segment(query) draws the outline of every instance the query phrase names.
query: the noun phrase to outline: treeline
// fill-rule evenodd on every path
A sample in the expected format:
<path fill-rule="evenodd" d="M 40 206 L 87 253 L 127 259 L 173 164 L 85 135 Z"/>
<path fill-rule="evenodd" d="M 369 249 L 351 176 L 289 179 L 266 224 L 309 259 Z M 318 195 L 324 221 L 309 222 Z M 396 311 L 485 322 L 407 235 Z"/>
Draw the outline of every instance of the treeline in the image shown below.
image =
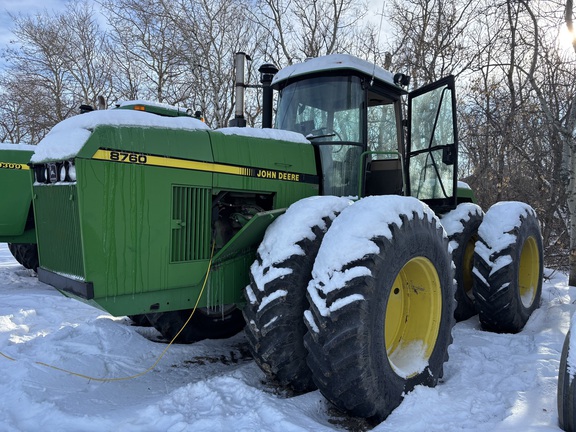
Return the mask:
<path fill-rule="evenodd" d="M 537 210 L 542 224 L 547 265 L 567 269 L 570 255 L 576 256 L 569 237 L 576 223 L 576 189 L 574 182 L 576 140 L 573 133 L 576 122 L 576 51 L 569 45 L 565 28 L 568 17 L 565 0 L 546 1 L 388 0 L 382 10 L 369 9 L 366 3 L 349 0 L 105 0 L 94 2 L 70 2 L 64 12 L 13 16 L 14 42 L 2 50 L 4 68 L 0 70 L 0 142 L 38 143 L 57 122 L 78 113 L 80 104 L 95 105 L 100 94 L 111 105 L 122 100 L 147 99 L 202 111 L 209 127 L 225 127 L 234 114 L 234 52 L 243 51 L 251 56 L 246 73 L 250 84 L 258 84 L 258 66 L 268 62 L 281 67 L 313 57 L 339 52 L 357 55 L 392 71 L 410 74 L 413 89 L 452 73 L 457 76 L 461 177 L 473 187 L 484 210 L 498 200 L 516 200 L 528 202 Z M 249 89 L 245 114 L 249 125 L 259 126 L 261 111 L 259 89 Z"/>

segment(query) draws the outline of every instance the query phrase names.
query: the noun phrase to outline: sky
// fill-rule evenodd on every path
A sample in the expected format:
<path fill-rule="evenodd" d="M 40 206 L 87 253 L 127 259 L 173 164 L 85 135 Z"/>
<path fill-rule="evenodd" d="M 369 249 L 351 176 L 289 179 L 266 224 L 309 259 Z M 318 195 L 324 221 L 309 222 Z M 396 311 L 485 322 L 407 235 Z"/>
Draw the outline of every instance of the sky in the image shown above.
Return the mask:
<path fill-rule="evenodd" d="M 12 35 L 11 30 L 13 26 L 10 14 L 15 15 L 22 13 L 30 14 L 42 12 L 45 10 L 52 11 L 64 10 L 66 4 L 66 0 L 0 0 L 0 47 L 3 47 L 10 42 Z"/>
<path fill-rule="evenodd" d="M 0 49 L 10 42 L 12 35 L 11 30 L 13 26 L 10 14 L 14 15 L 20 13 L 30 14 L 41 13 L 46 10 L 50 12 L 54 11 L 57 12 L 65 9 L 67 0 L 0 0 Z M 382 12 L 383 1 L 385 7 L 385 0 L 369 0 L 371 20 L 378 26 L 380 22 L 379 14 Z"/>

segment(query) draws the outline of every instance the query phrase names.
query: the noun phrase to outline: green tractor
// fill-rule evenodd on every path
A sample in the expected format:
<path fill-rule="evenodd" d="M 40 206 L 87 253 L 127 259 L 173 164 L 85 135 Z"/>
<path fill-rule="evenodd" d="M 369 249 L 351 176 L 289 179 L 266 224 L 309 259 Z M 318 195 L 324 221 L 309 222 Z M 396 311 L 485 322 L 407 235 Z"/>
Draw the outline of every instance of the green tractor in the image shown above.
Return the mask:
<path fill-rule="evenodd" d="M 0 144 L 0 184 L 5 185 L 2 195 L 4 203 L 0 207 L 0 243 L 8 243 L 9 250 L 17 261 L 27 269 L 37 270 L 39 263 L 32 198 L 31 182 L 32 178 L 29 162 L 37 147 L 33 145 L 21 144 Z M 171 117 L 182 116 L 190 116 L 189 112 L 166 105 L 140 101 L 128 101 L 117 105 L 117 109 L 124 109 L 144 111 L 158 115 Z M 93 107 L 83 104 L 80 108 L 81 113 L 93 111 Z M 196 118 L 201 114 L 195 113 Z"/>
<path fill-rule="evenodd" d="M 21 144 L 0 144 L 0 184 L 4 185 L 2 192 L 2 202 L 0 206 L 0 242 L 8 243 L 9 249 L 16 260 L 26 268 L 36 270 L 38 266 L 38 258 L 32 201 L 31 182 L 31 172 L 28 164 L 36 146 Z"/>
<path fill-rule="evenodd" d="M 501 202 L 484 214 L 475 203 L 471 189 L 457 181 L 458 145 L 453 76 L 408 94 L 408 78 L 348 55 L 330 55 L 278 70 L 267 64 L 261 68 L 264 98 L 263 129 L 236 127 L 213 130 L 191 117 L 162 117 L 132 110 L 97 111 L 68 119 L 55 127 L 32 157 L 34 206 L 40 262 L 38 278 L 66 294 L 116 315 L 145 316 L 166 339 L 184 343 L 231 336 L 244 328 L 255 360 L 270 378 L 299 392 L 317 388 L 341 410 L 378 421 L 384 419 L 416 384 L 434 386 L 442 375 L 455 316 L 462 320 L 477 312 L 484 328 L 504 332 L 519 332 L 539 303 L 542 280 L 542 242 L 536 214 L 526 203 Z M 242 101 L 243 73 L 237 61 L 238 103 Z M 272 126 L 272 91 L 278 91 L 274 130 Z M 232 125 L 245 125 L 240 109 Z M 403 99 L 407 97 L 407 120 L 403 120 Z"/>

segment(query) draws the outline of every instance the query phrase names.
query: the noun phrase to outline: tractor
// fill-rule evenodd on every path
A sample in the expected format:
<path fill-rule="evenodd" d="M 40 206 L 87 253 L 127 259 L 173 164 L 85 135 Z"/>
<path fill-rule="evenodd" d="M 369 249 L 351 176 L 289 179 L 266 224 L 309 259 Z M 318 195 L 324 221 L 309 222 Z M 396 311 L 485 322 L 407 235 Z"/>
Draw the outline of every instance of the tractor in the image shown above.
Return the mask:
<path fill-rule="evenodd" d="M 519 332 L 539 303 L 542 283 L 542 243 L 537 215 L 529 205 L 516 202 L 500 202 L 485 213 L 475 204 L 471 188 L 457 180 L 458 164 L 455 81 L 452 76 L 408 93 L 409 78 L 350 55 L 334 54 L 278 69 L 268 64 L 260 68 L 264 99 L 263 129 L 247 128 L 240 108 L 230 127 L 214 130 L 189 116 L 163 117 L 138 109 L 96 111 L 70 118 L 57 125 L 39 145 L 29 164 L 34 174 L 33 199 L 39 257 L 38 279 L 73 297 L 117 316 L 143 316 L 169 341 L 189 343 L 206 338 L 227 338 L 244 329 L 254 359 L 270 379 L 299 393 L 316 388 L 340 410 L 381 422 L 417 384 L 434 386 L 442 376 L 455 319 L 465 319 L 478 312 L 482 327 L 496 332 Z M 237 103 L 243 101 L 242 53 L 237 61 Z M 278 93 L 274 117 L 272 110 L 274 90 Z"/>
<path fill-rule="evenodd" d="M 26 268 L 36 270 L 38 266 L 38 257 L 33 213 L 30 168 L 28 164 L 36 146 L 24 144 L 0 144 L 0 184 L 4 185 L 2 192 L 2 203 L 0 207 L 0 242 L 8 243 L 9 249 L 16 260 Z"/>

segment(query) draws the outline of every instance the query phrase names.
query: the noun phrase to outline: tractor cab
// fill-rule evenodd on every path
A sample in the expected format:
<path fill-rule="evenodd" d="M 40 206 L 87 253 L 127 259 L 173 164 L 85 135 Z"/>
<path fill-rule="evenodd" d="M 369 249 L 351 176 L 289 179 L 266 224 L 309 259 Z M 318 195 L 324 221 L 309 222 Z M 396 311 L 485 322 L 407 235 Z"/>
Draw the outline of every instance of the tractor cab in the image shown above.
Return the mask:
<path fill-rule="evenodd" d="M 449 77 L 411 93 L 404 90 L 410 79 L 404 75 L 392 73 L 352 56 L 339 54 L 312 59 L 283 69 L 273 78 L 272 85 L 279 93 L 275 128 L 303 133 L 315 147 L 320 174 L 321 190 L 322 195 L 357 196 L 393 194 L 410 195 L 425 201 L 437 210 L 454 208 L 456 203 L 457 149 L 457 132 L 455 120 L 455 98 L 453 77 Z M 408 95 L 408 122 L 403 121 L 403 98 Z"/>

